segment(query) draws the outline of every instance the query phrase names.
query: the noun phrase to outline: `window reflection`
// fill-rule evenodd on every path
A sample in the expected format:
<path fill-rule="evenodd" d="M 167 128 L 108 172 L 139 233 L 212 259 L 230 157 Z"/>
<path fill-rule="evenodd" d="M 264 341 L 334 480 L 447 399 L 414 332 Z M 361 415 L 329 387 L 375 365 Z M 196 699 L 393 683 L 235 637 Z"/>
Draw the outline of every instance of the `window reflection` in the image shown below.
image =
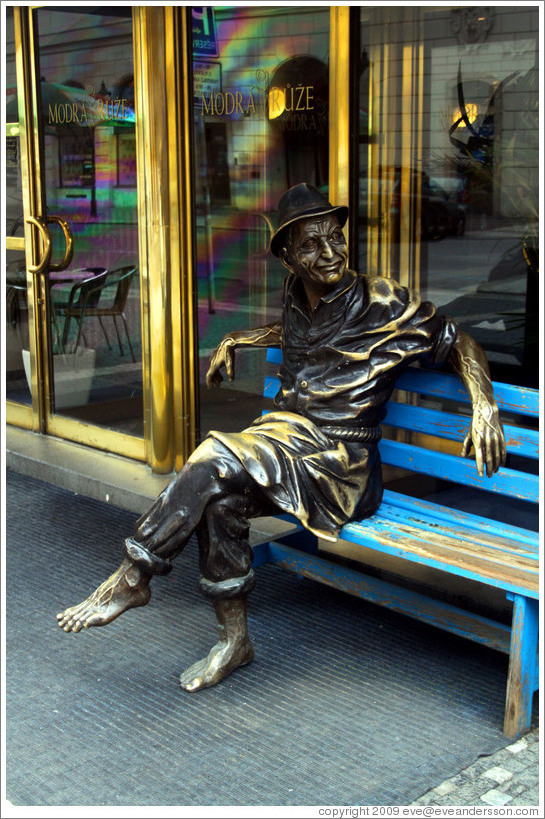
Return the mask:
<path fill-rule="evenodd" d="M 41 7 L 34 12 L 44 148 L 39 157 L 47 217 L 60 216 L 69 224 L 74 240 L 74 259 L 64 271 L 51 270 L 46 279 L 48 286 L 55 412 L 86 422 L 142 437 L 143 431 L 140 300 L 138 265 L 138 243 L 132 25 L 130 7 L 103 14 L 105 7 L 83 7 L 83 11 Z M 8 252 L 9 339 L 8 398 L 19 403 L 30 403 L 30 362 L 25 263 L 24 253 Z M 21 235 L 24 224 L 18 138 L 10 138 L 7 186 L 9 192 L 7 212 L 9 235 Z M 13 17 L 10 13 L 7 43 L 8 80 L 6 114 L 8 122 L 18 122 Z M 64 258 L 66 238 L 57 223 L 49 222 L 54 265 Z"/>
<path fill-rule="evenodd" d="M 194 121 L 199 342 L 201 394 L 201 434 L 215 427 L 239 430 L 261 412 L 260 391 L 264 373 L 264 351 L 239 352 L 236 363 L 236 379 L 231 386 L 224 383 L 220 390 L 207 390 L 203 383 L 211 352 L 227 332 L 272 321 L 279 317 L 284 268 L 267 250 L 277 202 L 287 187 L 305 181 L 328 189 L 329 8 L 307 6 L 303 8 L 229 7 L 209 7 L 193 10 Z"/>
<path fill-rule="evenodd" d="M 488 355 L 494 379 L 537 386 L 538 288 L 537 267 L 538 245 L 538 11 L 531 7 L 500 6 L 480 9 L 435 7 L 360 9 L 359 83 L 359 181 L 355 205 L 358 211 L 359 239 L 356 250 L 358 267 L 398 278 L 420 290 L 480 342 Z"/>

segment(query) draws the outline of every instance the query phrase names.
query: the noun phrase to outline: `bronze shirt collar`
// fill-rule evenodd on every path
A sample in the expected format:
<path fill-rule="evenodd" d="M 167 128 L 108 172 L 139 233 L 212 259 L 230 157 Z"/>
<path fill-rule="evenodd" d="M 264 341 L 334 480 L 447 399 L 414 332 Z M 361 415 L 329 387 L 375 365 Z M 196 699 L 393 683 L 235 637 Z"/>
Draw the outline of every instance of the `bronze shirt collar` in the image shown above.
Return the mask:
<path fill-rule="evenodd" d="M 355 286 L 357 279 L 357 274 L 353 271 L 347 268 L 345 271 L 341 280 L 330 292 L 321 298 L 322 302 L 329 304 L 333 302 Z M 291 274 L 287 282 L 286 292 L 293 307 L 300 310 L 306 301 L 301 290 L 299 279 L 296 275 Z"/>

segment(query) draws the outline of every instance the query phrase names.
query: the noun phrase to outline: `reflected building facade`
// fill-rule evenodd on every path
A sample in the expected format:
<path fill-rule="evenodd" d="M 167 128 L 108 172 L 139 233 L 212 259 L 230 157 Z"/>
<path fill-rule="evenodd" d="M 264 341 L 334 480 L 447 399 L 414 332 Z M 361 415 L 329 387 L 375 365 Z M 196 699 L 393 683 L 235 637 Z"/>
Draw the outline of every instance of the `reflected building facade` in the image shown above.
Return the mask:
<path fill-rule="evenodd" d="M 275 320 L 280 312 L 284 268 L 267 250 L 279 197 L 291 185 L 308 181 L 351 210 L 347 231 L 352 266 L 362 272 L 394 277 L 419 290 L 479 341 L 487 353 L 495 380 L 538 386 L 539 18 L 538 4 L 489 6 L 256 6 L 19 8 L 6 8 L 7 183 L 6 274 L 8 422 L 146 462 L 152 470 L 167 473 L 180 466 L 201 437 L 211 428 L 240 429 L 261 413 L 265 359 L 259 352 L 238 355 L 236 381 L 216 391 L 206 391 L 204 379 L 210 353 L 226 332 Z M 82 281 L 136 267 L 120 314 L 99 316 L 96 307 L 112 308 L 119 290 L 115 275 L 83 301 Z M 134 352 L 134 361 L 124 337 L 123 317 Z M 89 382 L 87 392 L 78 390 L 84 375 Z M 62 337 L 73 310 L 69 335 Z"/>

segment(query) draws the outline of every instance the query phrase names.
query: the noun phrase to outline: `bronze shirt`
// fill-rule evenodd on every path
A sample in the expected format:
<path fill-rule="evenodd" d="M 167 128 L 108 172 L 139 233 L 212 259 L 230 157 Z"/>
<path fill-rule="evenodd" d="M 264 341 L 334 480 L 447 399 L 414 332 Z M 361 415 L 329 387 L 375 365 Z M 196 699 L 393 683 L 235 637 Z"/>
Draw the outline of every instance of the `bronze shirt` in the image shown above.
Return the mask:
<path fill-rule="evenodd" d="M 435 306 L 430 301 L 423 301 L 419 294 L 400 285 L 394 280 L 381 277 L 368 277 L 347 269 L 341 282 L 321 300 L 312 314 L 309 308 L 301 281 L 292 275 L 285 282 L 282 327 L 283 362 L 279 372 L 281 387 L 275 399 L 276 408 L 297 413 L 320 425 L 355 426 L 371 427 L 380 423 L 385 414 L 385 407 L 399 375 L 412 361 L 421 360 L 433 365 L 441 365 L 446 359 L 456 336 L 456 324 L 450 320 L 437 314 Z"/>

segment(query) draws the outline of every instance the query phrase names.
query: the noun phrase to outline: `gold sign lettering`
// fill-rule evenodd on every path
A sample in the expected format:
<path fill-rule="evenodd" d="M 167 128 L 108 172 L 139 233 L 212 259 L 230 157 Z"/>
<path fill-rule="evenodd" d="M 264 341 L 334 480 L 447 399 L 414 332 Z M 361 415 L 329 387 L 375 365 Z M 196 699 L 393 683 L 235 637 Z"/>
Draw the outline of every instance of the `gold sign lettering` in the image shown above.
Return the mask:
<path fill-rule="evenodd" d="M 276 119 L 286 112 L 292 114 L 299 112 L 309 112 L 314 111 L 314 86 L 294 86 L 287 84 L 284 88 L 271 86 L 266 93 L 259 93 L 256 100 L 253 90 L 246 95 L 241 91 L 233 91 L 201 93 L 201 116 L 229 116 L 233 114 L 238 114 L 246 116 L 254 115 L 258 112 L 271 119 Z"/>
<path fill-rule="evenodd" d="M 96 120 L 122 120 L 131 117 L 127 99 L 116 99 L 106 100 L 96 99 L 93 104 L 86 107 L 85 101 L 48 104 L 48 123 L 57 125 L 78 123 L 83 124 L 87 123 L 90 117 Z"/>
<path fill-rule="evenodd" d="M 227 92 L 210 93 L 208 97 L 203 93 L 201 96 L 201 113 L 203 117 L 206 114 L 214 116 L 226 116 L 236 113 L 247 116 L 256 112 L 256 104 L 252 91 L 245 99 L 242 92 Z"/>

